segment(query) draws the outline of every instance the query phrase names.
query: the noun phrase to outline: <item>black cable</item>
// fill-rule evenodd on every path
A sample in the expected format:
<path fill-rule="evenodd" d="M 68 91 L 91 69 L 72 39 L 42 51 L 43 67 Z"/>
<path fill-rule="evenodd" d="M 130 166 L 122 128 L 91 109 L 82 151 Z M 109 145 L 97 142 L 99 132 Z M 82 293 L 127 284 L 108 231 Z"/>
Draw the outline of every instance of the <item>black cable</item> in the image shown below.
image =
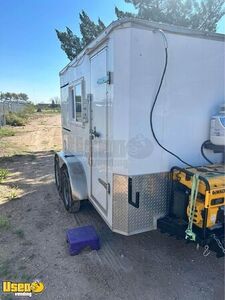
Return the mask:
<path fill-rule="evenodd" d="M 204 142 L 201 147 L 201 153 L 203 157 L 208 163 L 213 164 L 213 162 L 209 160 L 206 156 L 204 152 L 204 147 L 206 144 L 207 143 L 210 141 L 208 140 Z"/>
<path fill-rule="evenodd" d="M 165 63 L 162 75 L 158 89 L 152 106 L 150 114 L 150 125 L 153 136 L 158 145 L 164 150 L 170 154 L 175 157 L 180 161 L 188 166 L 193 168 L 193 166 L 186 162 L 177 155 L 171 151 L 169 150 L 161 144 L 156 136 L 154 129 L 153 122 L 153 114 L 156 103 L 158 99 L 159 94 L 161 90 L 161 89 L 164 79 L 168 64 L 168 50 L 166 46 L 165 48 Z"/>
<path fill-rule="evenodd" d="M 206 161 L 212 165 L 214 165 L 214 163 L 206 157 L 205 153 L 204 152 L 204 146 L 211 141 L 207 140 L 202 144 L 201 149 L 201 153 L 203 157 Z M 211 170 L 213 171 L 207 171 L 210 173 L 214 174 L 214 173 L 216 174 L 220 174 L 224 175 L 225 174 L 225 170 L 224 172 L 215 170 Z"/>

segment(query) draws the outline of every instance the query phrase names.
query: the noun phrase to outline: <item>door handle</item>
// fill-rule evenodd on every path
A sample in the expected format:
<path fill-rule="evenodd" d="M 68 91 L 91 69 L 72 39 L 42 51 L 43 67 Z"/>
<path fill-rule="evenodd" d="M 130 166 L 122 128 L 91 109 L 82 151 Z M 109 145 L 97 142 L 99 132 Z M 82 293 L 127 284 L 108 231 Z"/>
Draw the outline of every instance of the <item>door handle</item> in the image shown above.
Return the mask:
<path fill-rule="evenodd" d="M 95 128 L 90 130 L 90 135 L 92 139 L 97 138 L 95 137 L 100 137 L 100 132 L 99 134 L 96 130 L 96 127 L 93 127 Z"/>
<path fill-rule="evenodd" d="M 111 194 L 110 193 L 110 185 L 111 184 L 107 183 L 100 178 L 98 178 L 99 183 L 102 184 L 105 189 L 106 189 L 107 193 Z"/>

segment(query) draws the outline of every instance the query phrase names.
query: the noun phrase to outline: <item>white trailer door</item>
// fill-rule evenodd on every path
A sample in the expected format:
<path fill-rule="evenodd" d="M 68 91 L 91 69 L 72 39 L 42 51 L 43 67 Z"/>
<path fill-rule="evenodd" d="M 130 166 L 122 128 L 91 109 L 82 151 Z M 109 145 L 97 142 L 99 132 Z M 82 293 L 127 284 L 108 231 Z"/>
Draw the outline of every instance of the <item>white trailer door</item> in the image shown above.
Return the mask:
<path fill-rule="evenodd" d="M 90 108 L 91 112 L 90 131 L 91 159 L 91 196 L 93 200 L 96 204 L 102 211 L 106 216 L 107 214 L 108 206 L 107 202 L 108 188 L 108 173 L 107 175 L 108 167 L 108 148 L 107 133 L 108 123 L 107 82 L 107 48 L 105 48 L 99 52 L 91 58 L 91 95 Z"/>

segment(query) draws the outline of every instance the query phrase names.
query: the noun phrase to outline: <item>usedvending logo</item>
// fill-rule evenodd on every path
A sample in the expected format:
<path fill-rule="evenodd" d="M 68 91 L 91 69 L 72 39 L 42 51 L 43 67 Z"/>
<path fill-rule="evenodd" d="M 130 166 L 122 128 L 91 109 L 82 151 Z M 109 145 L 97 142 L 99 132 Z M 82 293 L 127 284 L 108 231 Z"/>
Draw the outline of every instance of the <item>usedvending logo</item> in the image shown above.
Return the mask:
<path fill-rule="evenodd" d="M 19 282 L 3 281 L 2 284 L 2 292 L 6 294 L 10 294 L 11 293 L 15 294 L 15 296 L 20 296 L 25 297 L 23 296 L 32 297 L 33 294 L 39 294 L 43 292 L 45 288 L 44 283 L 37 280 L 38 281 L 30 282 L 32 283 L 26 282 Z"/>
<path fill-rule="evenodd" d="M 152 154 L 153 150 L 153 145 L 151 141 L 143 135 L 142 134 L 138 134 L 128 142 L 127 147 L 127 151 L 129 156 L 134 158 L 137 159 L 144 159 L 148 157 Z"/>

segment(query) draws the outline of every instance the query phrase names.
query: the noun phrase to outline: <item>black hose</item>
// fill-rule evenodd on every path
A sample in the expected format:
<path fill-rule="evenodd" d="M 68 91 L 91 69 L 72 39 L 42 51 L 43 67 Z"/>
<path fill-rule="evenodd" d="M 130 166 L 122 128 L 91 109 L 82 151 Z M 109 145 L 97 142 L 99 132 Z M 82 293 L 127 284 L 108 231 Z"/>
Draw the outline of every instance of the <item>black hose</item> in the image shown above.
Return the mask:
<path fill-rule="evenodd" d="M 201 153 L 203 157 L 208 163 L 213 164 L 213 162 L 209 160 L 206 156 L 204 152 L 204 147 L 206 144 L 207 143 L 210 141 L 208 140 L 204 142 L 201 147 Z"/>
<path fill-rule="evenodd" d="M 153 123 L 153 114 L 156 103 L 158 99 L 159 94 L 161 90 L 161 89 L 164 79 L 168 64 L 168 50 L 166 46 L 165 49 L 165 63 L 162 75 L 158 89 L 152 106 L 150 114 L 150 125 L 153 136 L 158 145 L 164 150 L 170 154 L 175 157 L 180 161 L 190 167 L 194 167 L 193 166 L 186 162 L 177 155 L 171 151 L 169 150 L 160 143 L 155 133 Z"/>
<path fill-rule="evenodd" d="M 203 157 L 206 161 L 212 165 L 214 164 L 212 161 L 207 158 L 204 152 L 204 148 L 206 144 L 210 142 L 211 141 L 207 140 L 202 144 L 201 149 L 201 153 Z M 225 172 L 214 170 L 210 171 L 207 172 L 213 174 L 218 174 L 225 175 Z"/>

